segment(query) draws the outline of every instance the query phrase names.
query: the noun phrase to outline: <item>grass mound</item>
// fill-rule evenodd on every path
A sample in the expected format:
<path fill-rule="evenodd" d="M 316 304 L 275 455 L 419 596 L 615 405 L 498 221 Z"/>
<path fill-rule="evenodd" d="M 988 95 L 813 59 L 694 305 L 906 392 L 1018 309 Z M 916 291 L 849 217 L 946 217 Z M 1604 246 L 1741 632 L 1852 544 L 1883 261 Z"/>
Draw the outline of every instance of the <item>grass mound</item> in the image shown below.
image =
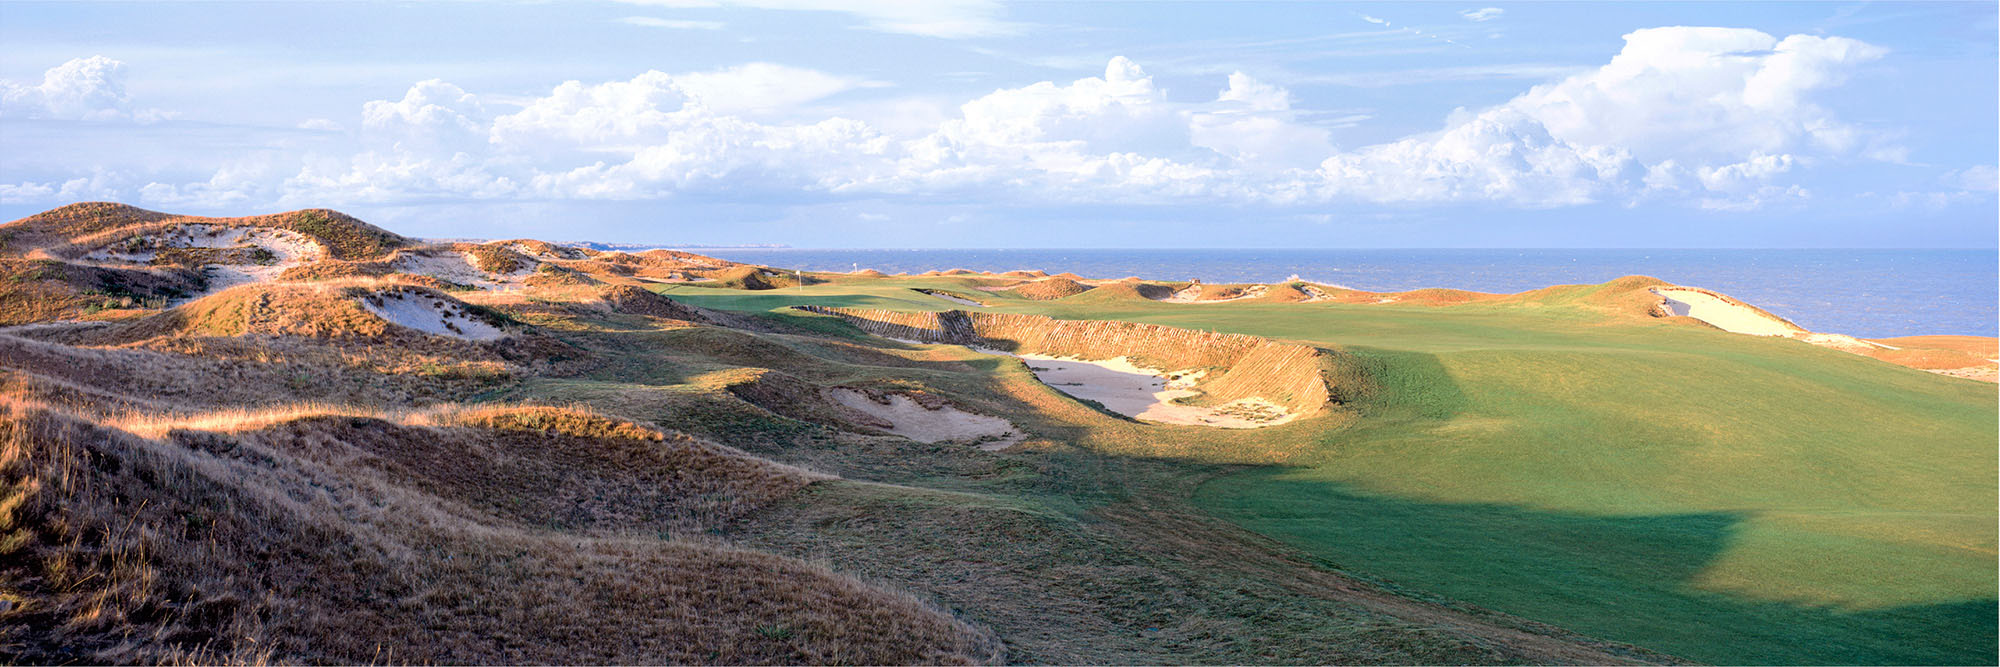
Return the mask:
<path fill-rule="evenodd" d="M 585 272 L 571 267 L 552 263 L 543 263 L 536 267 L 536 270 L 523 281 L 526 286 L 543 288 L 589 286 L 602 285 L 601 281 Z"/>
<path fill-rule="evenodd" d="M 1028 283 L 1006 290 L 1006 292 L 1029 300 L 1045 301 L 1061 299 L 1077 295 L 1092 290 L 1091 286 L 1085 285 L 1072 278 L 1060 277 L 1054 277 Z"/>
<path fill-rule="evenodd" d="M 208 281 L 200 272 L 183 268 L 117 268 L 75 264 L 53 259 L 0 259 L 0 326 L 89 316 L 126 309 L 164 307 L 169 300 L 183 298 L 206 289 Z"/>
<path fill-rule="evenodd" d="M 90 344 L 119 344 L 166 336 L 238 337 L 246 335 L 357 339 L 395 339 L 404 343 L 426 329 L 400 324 L 383 310 L 392 301 L 411 303 L 465 321 L 461 326 L 508 327 L 507 318 L 489 309 L 468 304 L 437 289 L 391 282 L 343 283 L 257 283 L 228 289 L 156 314 L 80 333 Z M 440 326 L 451 323 L 442 319 Z"/>
<path fill-rule="evenodd" d="M 683 304 L 651 291 L 631 286 L 614 286 L 602 289 L 600 298 L 606 305 L 618 312 L 693 322 L 711 322 L 711 318 L 699 309 Z"/>
<path fill-rule="evenodd" d="M 476 268 L 491 274 L 511 274 L 530 267 L 535 263 L 503 242 L 476 245 L 465 244 L 459 249 L 467 254 Z"/>
<path fill-rule="evenodd" d="M 809 285 L 824 282 L 818 278 L 794 272 L 749 265 L 735 265 L 725 268 L 707 272 L 703 275 L 712 280 L 690 284 L 694 286 L 749 290 L 768 290 L 798 287 L 802 284 Z"/>
<path fill-rule="evenodd" d="M 421 426 L 364 416 L 302 414 L 174 428 L 151 440 L 31 404 L 0 402 L 1 531 L 0 592 L 10 603 L 0 616 L 0 641 L 23 662 L 257 662 L 960 663 L 996 660 L 994 639 L 912 599 L 794 560 L 648 532 L 659 525 L 709 525 L 736 510 L 790 494 L 810 478 L 709 445 L 557 410 L 463 415 L 447 425 Z M 626 481 L 617 497 L 598 497 L 614 481 Z"/>

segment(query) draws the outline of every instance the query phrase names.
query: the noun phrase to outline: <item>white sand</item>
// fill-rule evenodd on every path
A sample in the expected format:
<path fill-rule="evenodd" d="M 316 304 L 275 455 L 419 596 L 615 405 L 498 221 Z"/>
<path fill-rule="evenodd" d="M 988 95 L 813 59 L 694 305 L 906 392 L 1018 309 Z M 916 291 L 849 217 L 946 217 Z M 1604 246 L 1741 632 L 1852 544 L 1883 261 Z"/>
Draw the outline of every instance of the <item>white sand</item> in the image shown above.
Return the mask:
<path fill-rule="evenodd" d="M 1241 293 L 1232 297 L 1205 299 L 1199 298 L 1203 286 L 1196 284 L 1178 291 L 1161 301 L 1168 303 L 1217 303 L 1256 298 L 1264 295 L 1268 290 L 1268 286 L 1262 285 L 1256 285 L 1245 288 Z"/>
<path fill-rule="evenodd" d="M 978 442 L 981 449 L 991 451 L 1004 449 L 1020 442 L 1025 437 L 1009 422 L 1001 418 L 969 413 L 947 405 L 932 410 L 904 395 L 890 394 L 885 397 L 887 402 L 878 402 L 861 391 L 837 387 L 829 393 L 839 404 L 892 424 L 886 431 L 918 442 Z"/>
<path fill-rule="evenodd" d="M 1029 354 L 1020 356 L 1038 378 L 1048 385 L 1071 396 L 1096 402 L 1112 412 L 1148 422 L 1231 428 L 1254 428 L 1284 423 L 1297 417 L 1279 406 L 1259 399 L 1245 399 L 1214 407 L 1178 404 L 1174 400 L 1201 395 L 1190 388 L 1199 380 L 1200 373 L 1164 373 L 1135 365 L 1126 356 L 1102 361 Z"/>
<path fill-rule="evenodd" d="M 1725 331 L 1758 336 L 1787 336 L 1805 332 L 1801 329 L 1776 318 L 1700 290 L 1674 287 L 1660 287 L 1650 290 L 1663 298 L 1666 310 L 1674 315 L 1693 317 Z"/>
<path fill-rule="evenodd" d="M 447 250 L 421 250 L 399 253 L 393 260 L 391 266 L 395 272 L 429 276 L 453 283 L 489 289 L 498 288 L 519 284 L 525 277 L 533 273 L 536 266 L 534 261 L 525 262 L 523 267 L 512 272 L 504 274 L 491 273 L 478 268 L 477 261 L 472 254 Z"/>
<path fill-rule="evenodd" d="M 323 258 L 329 253 L 322 243 L 308 236 L 287 229 L 191 223 L 176 225 L 148 238 L 150 246 L 171 248 L 213 248 L 217 249 L 262 248 L 271 255 L 270 263 L 212 263 L 202 267 L 210 283 L 206 290 L 176 303 L 192 300 L 242 284 L 274 280 L 287 269 Z M 104 247 L 82 257 L 84 261 L 129 264 L 145 264 L 153 261 L 159 253 L 150 250 L 131 254 Z"/>
<path fill-rule="evenodd" d="M 1796 333 L 1793 337 L 1812 344 L 1855 353 L 1861 353 L 1875 349 L 1890 350 L 1896 350 L 1900 348 L 1840 334 L 1820 333 Z"/>
<path fill-rule="evenodd" d="M 422 294 L 395 290 L 384 290 L 373 293 L 373 298 L 361 298 L 361 305 L 372 313 L 394 324 L 426 333 L 476 341 L 489 341 L 503 338 L 506 334 L 499 329 L 465 312 L 459 304 Z"/>

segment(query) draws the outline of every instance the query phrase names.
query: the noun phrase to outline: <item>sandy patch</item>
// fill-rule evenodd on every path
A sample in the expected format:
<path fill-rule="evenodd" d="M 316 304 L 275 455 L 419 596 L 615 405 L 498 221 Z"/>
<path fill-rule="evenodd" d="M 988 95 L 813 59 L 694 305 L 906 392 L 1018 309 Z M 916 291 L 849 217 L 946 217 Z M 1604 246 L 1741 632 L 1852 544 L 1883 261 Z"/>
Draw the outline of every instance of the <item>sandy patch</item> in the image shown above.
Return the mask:
<path fill-rule="evenodd" d="M 1020 356 L 1036 377 L 1051 387 L 1071 396 L 1096 402 L 1109 411 L 1147 422 L 1244 429 L 1280 424 L 1297 418 L 1282 407 L 1260 399 L 1244 399 L 1218 406 L 1199 406 L 1180 404 L 1175 400 L 1201 395 L 1191 388 L 1200 378 L 1200 372 L 1165 373 L 1135 365 L 1126 357 L 1103 360 L 1088 360 L 1030 354 Z"/>
<path fill-rule="evenodd" d="M 505 333 L 496 327 L 464 311 L 461 305 L 424 294 L 397 290 L 384 290 L 360 299 L 361 305 L 372 313 L 394 324 L 426 333 L 476 341 L 490 341 L 505 337 Z"/>
<path fill-rule="evenodd" d="M 1804 332 L 1800 328 L 1744 305 L 1730 301 L 1703 290 L 1673 287 L 1661 287 L 1650 290 L 1663 298 L 1663 307 L 1673 315 L 1693 317 L 1725 331 L 1757 336 L 1785 336 Z"/>
<path fill-rule="evenodd" d="M 1220 303 L 1261 297 L 1268 292 L 1268 286 L 1262 285 L 1249 286 L 1235 296 L 1223 298 L 1201 299 L 1202 285 L 1195 284 L 1174 293 L 1161 301 L 1168 303 Z"/>
<path fill-rule="evenodd" d="M 830 392 L 835 401 L 842 405 L 891 424 L 887 432 L 921 442 L 978 442 L 981 450 L 994 451 L 1004 449 L 1020 442 L 1024 437 L 1011 423 L 1001 418 L 969 413 L 948 405 L 927 407 L 905 394 L 888 394 L 878 400 L 861 391 L 837 387 Z"/>
<path fill-rule="evenodd" d="M 2000 381 L 2000 367 L 1992 366 L 1975 366 L 1955 369 L 1925 369 L 1929 372 L 1936 374 L 1972 380 L 1987 382 L 1993 382 Z"/>
<path fill-rule="evenodd" d="M 1898 350 L 1902 348 L 1840 334 L 1820 333 L 1797 333 L 1792 336 L 1799 340 L 1812 344 L 1858 354 L 1864 353 L 1874 350 Z"/>
<path fill-rule="evenodd" d="M 507 274 L 493 274 L 478 268 L 477 261 L 471 253 L 443 250 L 419 250 L 397 254 L 392 263 L 392 268 L 395 272 L 428 276 L 456 284 L 492 289 L 519 285 L 524 278 L 534 273 L 536 266 L 532 260 L 521 268 Z"/>
<path fill-rule="evenodd" d="M 266 256 L 259 262 L 217 262 L 204 265 L 203 270 L 209 281 L 208 290 L 174 303 L 183 303 L 239 285 L 274 280 L 287 269 L 324 258 L 328 253 L 324 245 L 308 236 L 286 229 L 189 223 L 174 226 L 158 234 L 142 236 L 139 246 L 147 249 L 127 252 L 111 247 L 97 249 L 83 256 L 82 261 L 127 264 L 147 264 L 154 261 L 162 248 L 230 249 L 252 251 L 261 249 Z"/>

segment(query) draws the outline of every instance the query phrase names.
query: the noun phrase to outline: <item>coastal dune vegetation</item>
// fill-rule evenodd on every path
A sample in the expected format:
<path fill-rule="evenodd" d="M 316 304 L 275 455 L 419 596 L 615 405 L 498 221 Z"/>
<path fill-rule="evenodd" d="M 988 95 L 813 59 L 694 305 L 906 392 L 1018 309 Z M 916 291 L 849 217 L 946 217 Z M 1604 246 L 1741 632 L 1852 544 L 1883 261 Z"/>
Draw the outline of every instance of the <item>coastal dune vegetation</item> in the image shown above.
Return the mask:
<path fill-rule="evenodd" d="M 1020 272 L 810 273 L 663 250 L 612 252 L 526 240 L 428 244 L 324 209 L 240 218 L 197 218 L 89 202 L 0 225 L 0 649 L 24 662 L 1236 663 L 1833 664 L 1990 662 L 1997 648 L 1994 339 L 1922 336 L 1867 341 L 1794 327 L 1736 332 L 1782 319 L 1719 294 L 1640 276 L 1505 295 L 1438 289 L 1385 294 L 1306 282 L 1235 286 Z M 1049 360 L 1123 362 L 1174 406 L 1205 409 L 1256 399 L 1288 416 L 1241 429 L 1135 418 L 1046 373 Z"/>

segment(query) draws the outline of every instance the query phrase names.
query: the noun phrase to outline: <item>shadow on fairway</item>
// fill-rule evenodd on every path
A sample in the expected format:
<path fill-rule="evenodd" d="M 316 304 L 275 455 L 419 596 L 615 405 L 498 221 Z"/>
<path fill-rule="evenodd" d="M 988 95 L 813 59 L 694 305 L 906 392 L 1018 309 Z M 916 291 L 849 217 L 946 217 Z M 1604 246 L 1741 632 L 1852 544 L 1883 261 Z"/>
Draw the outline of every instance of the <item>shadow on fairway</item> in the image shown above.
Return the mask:
<path fill-rule="evenodd" d="M 1728 512 L 1625 517 L 1602 517 L 1538 511 L 1503 505 L 1426 503 L 1368 495 L 1341 484 L 1286 478 L 1287 470 L 1267 467 L 1217 479 L 1202 487 L 1196 503 L 1249 528 L 1297 546 L 1330 565 L 1363 576 L 1560 625 L 1571 630 L 1715 664 L 1991 664 L 1996 650 L 1996 602 L 1990 595 L 1879 610 L 1853 611 L 1746 598 L 1696 589 L 1690 581 L 1729 546 L 1743 516 Z"/>

